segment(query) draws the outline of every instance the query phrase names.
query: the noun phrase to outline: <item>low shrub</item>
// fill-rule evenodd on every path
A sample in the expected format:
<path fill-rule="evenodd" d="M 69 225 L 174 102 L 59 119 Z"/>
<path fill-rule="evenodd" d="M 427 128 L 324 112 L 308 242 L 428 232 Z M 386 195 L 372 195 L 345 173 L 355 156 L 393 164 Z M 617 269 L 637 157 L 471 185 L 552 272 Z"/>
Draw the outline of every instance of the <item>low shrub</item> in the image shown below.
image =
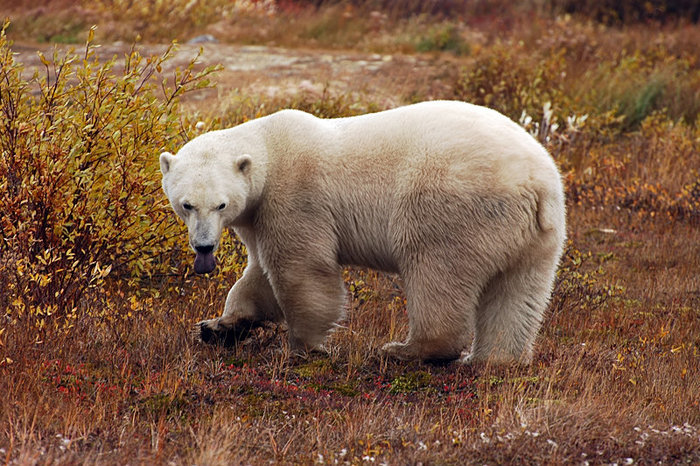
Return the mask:
<path fill-rule="evenodd" d="M 638 130 L 642 122 L 655 112 L 662 112 L 670 119 L 676 121 L 681 120 L 691 125 L 695 125 L 700 113 L 700 73 L 693 57 L 678 57 L 661 46 L 644 52 L 637 51 L 629 54 L 624 52 L 614 59 L 602 61 L 587 72 L 585 82 L 594 84 L 588 85 L 578 93 L 581 100 L 601 112 L 612 111 L 623 117 L 621 130 L 628 131 Z"/>
<path fill-rule="evenodd" d="M 253 119 L 265 116 L 283 109 L 295 109 L 307 112 L 321 118 L 338 118 L 354 116 L 361 114 L 383 110 L 379 105 L 373 102 L 362 101 L 355 96 L 335 93 L 326 87 L 319 93 L 311 91 L 278 97 L 269 97 L 265 96 L 253 97 L 234 91 L 227 98 L 220 113 L 221 117 L 216 118 L 211 124 L 211 129 L 218 127 L 232 127 Z"/>
<path fill-rule="evenodd" d="M 457 24 L 449 22 L 442 22 L 429 29 L 425 34 L 420 37 L 415 47 L 417 51 L 421 52 L 440 51 L 445 51 L 450 52 L 456 55 L 469 55 L 470 51 L 470 46 L 461 35 Z"/>
<path fill-rule="evenodd" d="M 114 59 L 102 64 L 96 59 L 92 29 L 83 53 L 70 52 L 63 56 L 41 57 L 46 74 L 24 79 L 22 65 L 14 61 L 11 45 L 6 36 L 7 23 L 0 34 L 0 205 L 4 206 L 0 230 L 0 304 L 11 321 L 26 319 L 41 328 L 56 317 L 75 317 L 86 291 L 101 286 L 108 274 L 131 280 L 167 273 L 177 264 L 181 233 L 161 194 L 157 154 L 183 140 L 183 131 L 178 132 L 178 100 L 184 93 L 208 85 L 207 77 L 214 69 L 195 71 L 195 57 L 186 68 L 175 73 L 173 80 L 164 79 L 159 83 L 154 79 L 173 52 L 172 46 L 161 56 L 143 57 L 133 48 L 125 58 L 124 67 L 117 72 Z"/>
<path fill-rule="evenodd" d="M 634 0 L 548 0 L 549 6 L 554 13 L 569 13 L 574 14 L 607 24 L 627 24 L 653 20 L 661 21 L 683 19 L 696 22 L 700 19 L 700 4 L 691 0 L 655 0 L 642 2 Z"/>
<path fill-rule="evenodd" d="M 524 111 L 530 115 L 540 114 L 543 103 L 556 101 L 561 109 L 564 102 L 561 73 L 564 68 L 563 57 L 560 53 L 553 53 L 543 58 L 533 57 L 520 53 L 518 49 L 506 46 L 496 46 L 477 56 L 475 64 L 463 72 L 453 87 L 454 98 L 493 108 L 517 121 Z"/>

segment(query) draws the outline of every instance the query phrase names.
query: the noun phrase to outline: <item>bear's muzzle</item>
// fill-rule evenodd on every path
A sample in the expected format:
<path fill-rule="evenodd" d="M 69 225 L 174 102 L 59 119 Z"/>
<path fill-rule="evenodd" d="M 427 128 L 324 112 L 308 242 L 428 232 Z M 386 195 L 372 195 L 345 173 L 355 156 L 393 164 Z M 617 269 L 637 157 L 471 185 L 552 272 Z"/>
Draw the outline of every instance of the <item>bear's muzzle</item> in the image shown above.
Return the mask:
<path fill-rule="evenodd" d="M 199 246 L 195 247 L 196 255 L 194 263 L 194 269 L 196 273 L 201 274 L 209 273 L 213 271 L 216 265 L 216 261 L 213 252 L 213 246 Z"/>

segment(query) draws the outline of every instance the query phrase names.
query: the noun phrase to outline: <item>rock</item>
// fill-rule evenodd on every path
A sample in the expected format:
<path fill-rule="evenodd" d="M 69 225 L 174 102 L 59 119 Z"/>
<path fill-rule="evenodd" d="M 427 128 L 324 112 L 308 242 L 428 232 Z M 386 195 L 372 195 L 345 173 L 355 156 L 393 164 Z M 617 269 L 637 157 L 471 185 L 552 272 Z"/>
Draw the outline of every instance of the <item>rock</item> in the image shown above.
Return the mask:
<path fill-rule="evenodd" d="M 218 41 L 213 35 L 209 34 L 203 34 L 205 35 L 200 35 L 193 38 L 186 43 L 188 44 L 192 44 L 213 43 L 218 43 Z"/>

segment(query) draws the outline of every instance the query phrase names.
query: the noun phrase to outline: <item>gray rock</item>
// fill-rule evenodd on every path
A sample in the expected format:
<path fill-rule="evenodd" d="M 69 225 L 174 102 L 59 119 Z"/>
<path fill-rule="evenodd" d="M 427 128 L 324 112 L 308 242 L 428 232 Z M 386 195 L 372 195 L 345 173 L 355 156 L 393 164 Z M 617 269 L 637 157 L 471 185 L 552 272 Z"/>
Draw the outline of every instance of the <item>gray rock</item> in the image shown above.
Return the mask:
<path fill-rule="evenodd" d="M 218 41 L 213 35 L 209 34 L 203 34 L 205 35 L 200 35 L 193 38 L 186 43 L 188 44 L 192 44 L 213 43 L 218 43 Z"/>

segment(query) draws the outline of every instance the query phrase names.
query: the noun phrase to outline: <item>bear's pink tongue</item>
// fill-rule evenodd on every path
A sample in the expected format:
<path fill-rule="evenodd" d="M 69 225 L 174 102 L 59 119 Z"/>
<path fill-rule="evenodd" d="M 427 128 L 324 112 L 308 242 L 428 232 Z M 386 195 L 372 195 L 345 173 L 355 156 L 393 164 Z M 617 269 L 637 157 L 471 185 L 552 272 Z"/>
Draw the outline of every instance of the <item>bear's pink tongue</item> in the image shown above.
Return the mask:
<path fill-rule="evenodd" d="M 197 252 L 194 263 L 194 268 L 195 272 L 199 274 L 203 274 L 208 273 L 214 270 L 216 263 L 215 258 L 212 252 L 206 253 L 201 253 Z"/>

